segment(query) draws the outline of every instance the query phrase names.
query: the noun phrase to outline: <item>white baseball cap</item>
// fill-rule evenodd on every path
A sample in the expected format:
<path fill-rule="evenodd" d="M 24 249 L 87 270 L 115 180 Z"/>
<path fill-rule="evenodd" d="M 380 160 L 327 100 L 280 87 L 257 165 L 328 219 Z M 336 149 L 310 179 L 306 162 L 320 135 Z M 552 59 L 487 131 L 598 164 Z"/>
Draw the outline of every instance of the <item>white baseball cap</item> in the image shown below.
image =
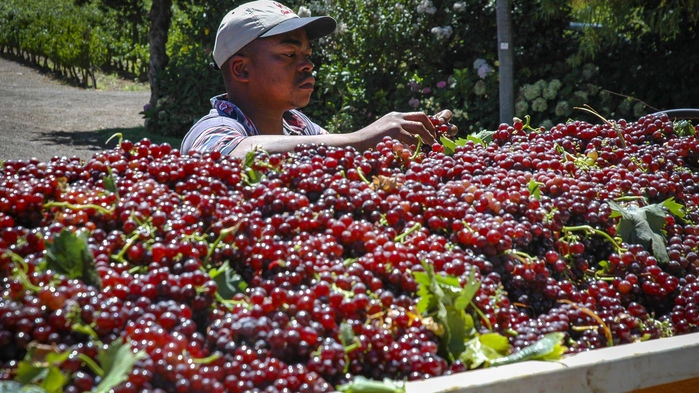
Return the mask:
<path fill-rule="evenodd" d="M 306 28 L 309 40 L 321 37 L 332 33 L 336 27 L 336 21 L 330 16 L 300 17 L 289 8 L 275 1 L 265 0 L 259 0 L 246 3 L 228 12 L 222 20 L 217 32 L 213 52 L 213 59 L 218 67 L 252 41 L 259 37 L 268 37 L 292 31 L 301 28 Z"/>

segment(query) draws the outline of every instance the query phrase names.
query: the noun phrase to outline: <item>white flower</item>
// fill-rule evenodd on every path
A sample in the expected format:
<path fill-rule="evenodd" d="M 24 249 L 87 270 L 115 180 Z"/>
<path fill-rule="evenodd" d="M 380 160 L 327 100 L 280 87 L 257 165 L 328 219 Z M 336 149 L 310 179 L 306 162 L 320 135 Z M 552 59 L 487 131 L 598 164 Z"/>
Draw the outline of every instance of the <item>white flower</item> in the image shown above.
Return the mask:
<path fill-rule="evenodd" d="M 547 109 L 547 105 L 546 100 L 542 97 L 538 97 L 533 101 L 531 106 L 533 111 L 539 112 L 543 112 Z"/>
<path fill-rule="evenodd" d="M 551 89 L 550 87 L 546 87 L 546 88 L 542 90 L 542 97 L 546 99 L 547 100 L 553 100 L 556 96 L 557 94 L 557 90 Z"/>
<path fill-rule="evenodd" d="M 311 11 L 308 7 L 304 6 L 300 6 L 298 11 L 297 14 L 300 17 L 309 17 L 312 15 Z"/>
<path fill-rule="evenodd" d="M 445 40 L 451 37 L 453 30 L 451 26 L 446 26 L 442 27 L 434 27 L 431 29 L 431 33 L 436 35 L 439 40 Z"/>
<path fill-rule="evenodd" d="M 551 89 L 555 90 L 557 92 L 562 86 L 561 80 L 555 78 L 548 82 L 548 88 Z"/>
<path fill-rule="evenodd" d="M 484 65 L 487 65 L 487 61 L 485 59 L 481 58 L 478 58 L 474 60 L 473 64 L 473 68 L 476 70 L 477 70 Z"/>
<path fill-rule="evenodd" d="M 559 117 L 561 117 L 569 115 L 570 111 L 570 107 L 568 102 L 566 101 L 560 101 L 556 104 L 555 111 L 555 115 Z"/>
<path fill-rule="evenodd" d="M 417 7 L 417 11 L 419 14 L 423 14 L 423 13 L 431 15 L 435 14 L 437 10 L 436 8 L 430 0 L 421 0 Z"/>
<path fill-rule="evenodd" d="M 529 107 L 527 101 L 523 100 L 518 100 L 515 104 L 515 111 L 517 114 L 521 114 L 523 115 L 528 113 Z"/>
<path fill-rule="evenodd" d="M 541 91 L 538 85 L 534 84 L 525 84 L 522 89 L 522 92 L 526 100 L 531 101 L 540 96 L 541 92 Z"/>
<path fill-rule="evenodd" d="M 487 64 L 483 64 L 477 69 L 477 73 L 480 78 L 483 79 L 491 72 L 493 71 L 491 67 Z"/>
<path fill-rule="evenodd" d="M 456 2 L 453 4 L 453 8 L 454 12 L 458 13 L 463 12 L 466 10 L 467 6 L 466 2 Z"/>

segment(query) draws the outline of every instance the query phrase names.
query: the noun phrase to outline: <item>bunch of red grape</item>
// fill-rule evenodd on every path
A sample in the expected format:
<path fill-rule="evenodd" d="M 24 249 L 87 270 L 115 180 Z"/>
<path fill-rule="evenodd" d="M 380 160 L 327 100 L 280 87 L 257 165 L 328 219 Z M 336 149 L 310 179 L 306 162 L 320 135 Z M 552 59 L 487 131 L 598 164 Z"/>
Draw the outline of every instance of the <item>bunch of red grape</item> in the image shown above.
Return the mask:
<path fill-rule="evenodd" d="M 95 154 L 88 162 L 59 156 L 48 162 L 7 160 L 0 171 L 0 318 L 0 381 L 15 378 L 20 362 L 36 355 L 35 348 L 69 355 L 57 366 L 68 377 L 64 392 L 87 392 L 103 380 L 83 359 L 99 360 L 98 352 L 114 341 L 128 342 L 134 352 L 144 353 L 113 392 L 328 392 L 355 376 L 416 380 L 468 370 L 468 365 L 443 355 L 437 330 L 416 312 L 419 286 L 414 275 L 430 264 L 436 273 L 466 280 L 473 274 L 481 282 L 473 301 L 481 312 L 478 330 L 502 333 L 516 351 L 552 332 L 565 332 L 568 353 L 697 331 L 699 324 L 699 226 L 699 146 L 693 132 L 680 134 L 666 115 L 647 115 L 635 122 L 617 121 L 597 125 L 577 120 L 540 131 L 504 124 L 492 135 L 492 141 L 463 140 L 450 151 L 440 144 L 416 151 L 388 138 L 370 151 L 304 144 L 288 155 L 257 152 L 244 160 L 221 157 L 217 153 L 183 156 L 166 144 L 122 141 L 116 149 Z M 618 205 L 641 207 L 662 204 L 669 199 L 682 207 L 683 216 L 666 212 L 660 234 L 666 258 L 644 243 L 620 240 Z M 64 232 L 83 233 L 99 279 L 96 283 L 46 267 L 52 244 Z"/>

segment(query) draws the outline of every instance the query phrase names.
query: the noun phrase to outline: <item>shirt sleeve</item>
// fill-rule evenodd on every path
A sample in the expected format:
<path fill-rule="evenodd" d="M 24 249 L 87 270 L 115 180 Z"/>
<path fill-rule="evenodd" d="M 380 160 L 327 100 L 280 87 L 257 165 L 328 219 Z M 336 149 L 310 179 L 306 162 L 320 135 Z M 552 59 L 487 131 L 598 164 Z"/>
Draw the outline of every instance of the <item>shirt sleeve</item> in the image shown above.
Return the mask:
<path fill-rule="evenodd" d="M 190 130 L 185 138 L 183 145 L 183 153 L 190 151 L 208 152 L 209 151 L 218 151 L 223 155 L 227 155 L 231 153 L 243 139 L 249 136 L 243 125 L 232 119 L 223 118 L 219 117 L 198 122 Z"/>

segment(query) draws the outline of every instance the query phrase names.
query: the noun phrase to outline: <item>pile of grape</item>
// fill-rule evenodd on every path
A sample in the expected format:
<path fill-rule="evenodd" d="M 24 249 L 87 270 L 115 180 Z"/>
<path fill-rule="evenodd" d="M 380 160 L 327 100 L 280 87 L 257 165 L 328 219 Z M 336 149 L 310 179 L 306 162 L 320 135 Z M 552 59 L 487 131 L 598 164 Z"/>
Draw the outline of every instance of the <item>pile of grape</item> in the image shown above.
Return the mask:
<path fill-rule="evenodd" d="M 107 355 L 126 347 L 131 356 L 112 392 L 328 392 L 360 375 L 371 379 L 418 380 L 482 367 L 444 351 L 444 328 L 420 311 L 418 304 L 425 292 L 415 273 L 430 271 L 463 284 L 478 282 L 468 307 L 476 333 L 500 333 L 515 353 L 552 332 L 562 332 L 567 353 L 699 331 L 699 300 L 699 148 L 694 127 L 675 123 L 658 113 L 630 122 L 619 120 L 595 124 L 576 120 L 547 129 L 532 129 L 518 121 L 500 126 L 489 138 L 471 138 L 430 146 L 404 146 L 388 138 L 370 151 L 305 145 L 286 155 L 257 152 L 242 160 L 211 154 L 182 156 L 167 144 L 122 141 L 117 148 L 95 154 L 88 162 L 60 156 L 48 161 L 5 161 L 0 172 L 0 380 L 44 381 L 57 376 L 62 392 L 88 392 L 109 378 Z M 32 374 L 27 369 L 49 371 Z"/>

